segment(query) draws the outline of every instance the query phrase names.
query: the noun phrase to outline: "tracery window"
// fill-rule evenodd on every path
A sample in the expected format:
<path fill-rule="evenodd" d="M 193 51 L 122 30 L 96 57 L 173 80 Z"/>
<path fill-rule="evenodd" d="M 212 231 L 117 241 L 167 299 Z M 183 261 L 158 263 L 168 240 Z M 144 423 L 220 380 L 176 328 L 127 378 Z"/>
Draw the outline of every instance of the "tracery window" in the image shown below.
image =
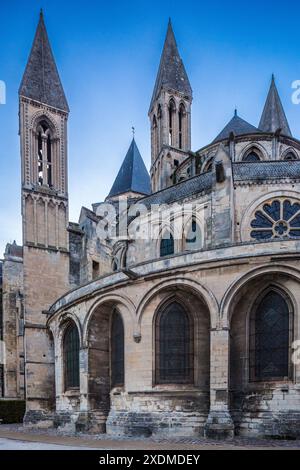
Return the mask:
<path fill-rule="evenodd" d="M 182 305 L 175 301 L 170 304 L 159 313 L 156 318 L 155 330 L 156 346 L 156 383 L 192 383 L 193 379 L 193 325 L 192 320 L 185 310 Z"/>
<path fill-rule="evenodd" d="M 261 300 L 252 313 L 250 321 L 250 380 L 275 380 L 288 378 L 290 374 L 289 369 L 289 353 L 292 325 L 292 318 L 290 313 L 288 304 L 283 295 L 276 290 L 270 290 Z"/>
<path fill-rule="evenodd" d="M 257 240 L 285 238 L 300 238 L 300 202 L 295 201 L 288 199 L 276 199 L 271 202 L 265 203 L 260 209 L 255 212 L 255 216 L 251 223 L 251 237 Z"/>
<path fill-rule="evenodd" d="M 111 385 L 112 387 L 124 385 L 124 330 L 123 321 L 121 316 L 119 312 L 115 310 L 112 315 L 111 330 Z"/>
<path fill-rule="evenodd" d="M 64 355 L 65 389 L 78 388 L 79 386 L 79 336 L 77 326 L 72 322 L 68 327 L 66 331 L 64 336 L 63 347 Z"/>

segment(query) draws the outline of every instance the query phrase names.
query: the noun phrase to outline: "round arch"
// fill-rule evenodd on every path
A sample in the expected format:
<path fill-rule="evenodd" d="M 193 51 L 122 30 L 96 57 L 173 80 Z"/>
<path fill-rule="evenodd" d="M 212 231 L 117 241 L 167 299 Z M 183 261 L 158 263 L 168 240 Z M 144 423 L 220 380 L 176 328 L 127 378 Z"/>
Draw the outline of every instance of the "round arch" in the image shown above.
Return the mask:
<path fill-rule="evenodd" d="M 189 288 L 193 292 L 195 296 L 201 299 L 204 303 L 209 311 L 211 329 L 217 326 L 219 319 L 219 305 L 213 293 L 207 288 L 192 279 L 186 278 L 180 278 L 172 278 L 165 281 L 156 283 L 143 297 L 138 304 L 136 313 L 138 330 L 139 334 L 141 330 L 141 324 L 144 311 L 148 304 L 157 296 L 168 289 L 177 288 Z"/>
<path fill-rule="evenodd" d="M 229 327 L 235 302 L 243 287 L 245 287 L 250 282 L 256 280 L 260 277 L 270 274 L 285 275 L 296 280 L 296 281 L 300 282 L 300 271 L 292 266 L 277 264 L 270 266 L 264 266 L 257 268 L 255 268 L 240 277 L 230 285 L 222 299 L 220 307 L 220 316 L 224 327 Z M 271 282 L 270 284 L 277 284 L 280 289 L 287 291 L 287 295 L 291 298 L 294 308 L 295 316 L 297 312 L 297 305 L 296 300 L 292 293 L 287 290 L 279 284 L 275 282 Z"/>
<path fill-rule="evenodd" d="M 122 318 L 124 324 L 125 330 L 129 320 L 132 326 L 133 333 L 136 329 L 136 318 L 135 311 L 136 309 L 134 303 L 127 297 L 123 295 L 113 294 L 107 294 L 102 296 L 93 303 L 88 310 L 83 325 L 83 344 L 86 348 L 88 343 L 89 327 L 91 320 L 96 311 L 102 306 L 104 307 L 110 304 L 115 306 L 118 310 Z"/>

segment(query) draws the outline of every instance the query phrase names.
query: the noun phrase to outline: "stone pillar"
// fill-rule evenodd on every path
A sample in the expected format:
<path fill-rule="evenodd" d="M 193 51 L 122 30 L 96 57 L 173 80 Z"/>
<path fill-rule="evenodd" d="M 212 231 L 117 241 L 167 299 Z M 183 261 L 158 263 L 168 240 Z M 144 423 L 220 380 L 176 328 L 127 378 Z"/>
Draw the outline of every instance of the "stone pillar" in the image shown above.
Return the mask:
<path fill-rule="evenodd" d="M 234 435 L 234 426 L 229 409 L 229 332 L 228 328 L 216 328 L 211 330 L 210 381 L 210 412 L 205 427 L 204 433 L 207 438 L 221 439 L 232 438 Z"/>

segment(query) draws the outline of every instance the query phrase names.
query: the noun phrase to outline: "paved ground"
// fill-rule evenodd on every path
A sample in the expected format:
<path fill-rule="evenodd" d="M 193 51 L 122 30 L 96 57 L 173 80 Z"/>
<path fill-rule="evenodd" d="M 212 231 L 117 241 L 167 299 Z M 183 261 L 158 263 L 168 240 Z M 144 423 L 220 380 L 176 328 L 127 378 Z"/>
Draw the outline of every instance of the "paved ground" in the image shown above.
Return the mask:
<path fill-rule="evenodd" d="M 63 433 L 53 430 L 40 430 L 34 429 L 30 430 L 19 425 L 0 425 L 0 450 L 8 449 L 12 450 L 23 449 L 64 449 L 68 450 L 75 449 L 121 450 L 192 450 L 247 449 L 300 449 L 300 441 L 280 441 L 236 438 L 230 441 L 223 442 L 208 440 L 201 438 L 187 439 L 189 438 L 175 439 L 159 439 L 154 437 L 146 439 L 122 438 L 115 438 L 105 435 L 94 435 Z"/>
<path fill-rule="evenodd" d="M 48 444 L 36 442 L 32 442 L 10 439 L 0 438 L 0 452 L 3 450 L 78 450 L 78 447 L 67 446 L 63 445 Z M 90 448 L 83 447 L 83 449 L 89 450 Z"/>

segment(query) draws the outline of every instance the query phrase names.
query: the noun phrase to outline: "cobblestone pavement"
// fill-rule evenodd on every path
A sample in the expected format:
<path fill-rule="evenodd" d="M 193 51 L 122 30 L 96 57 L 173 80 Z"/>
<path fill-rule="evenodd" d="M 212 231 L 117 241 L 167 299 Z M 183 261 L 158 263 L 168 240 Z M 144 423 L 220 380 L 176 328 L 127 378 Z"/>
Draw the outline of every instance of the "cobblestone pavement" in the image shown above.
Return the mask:
<path fill-rule="evenodd" d="M 204 439 L 205 438 L 180 438 L 166 439 L 155 437 L 148 438 L 116 437 L 112 437 L 104 434 L 100 435 L 93 435 L 78 433 L 76 435 L 72 433 L 62 432 L 52 429 L 42 430 L 25 428 L 21 425 L 0 425 L 0 438 L 10 441 L 14 440 L 20 443 L 31 443 L 31 445 L 43 444 L 52 446 L 62 446 L 69 449 L 82 448 L 86 448 L 104 450 L 160 450 L 185 450 L 212 449 L 216 450 L 223 449 L 300 449 L 300 440 L 295 441 L 291 440 L 267 440 L 243 438 L 236 437 L 232 440 L 223 442 Z"/>

